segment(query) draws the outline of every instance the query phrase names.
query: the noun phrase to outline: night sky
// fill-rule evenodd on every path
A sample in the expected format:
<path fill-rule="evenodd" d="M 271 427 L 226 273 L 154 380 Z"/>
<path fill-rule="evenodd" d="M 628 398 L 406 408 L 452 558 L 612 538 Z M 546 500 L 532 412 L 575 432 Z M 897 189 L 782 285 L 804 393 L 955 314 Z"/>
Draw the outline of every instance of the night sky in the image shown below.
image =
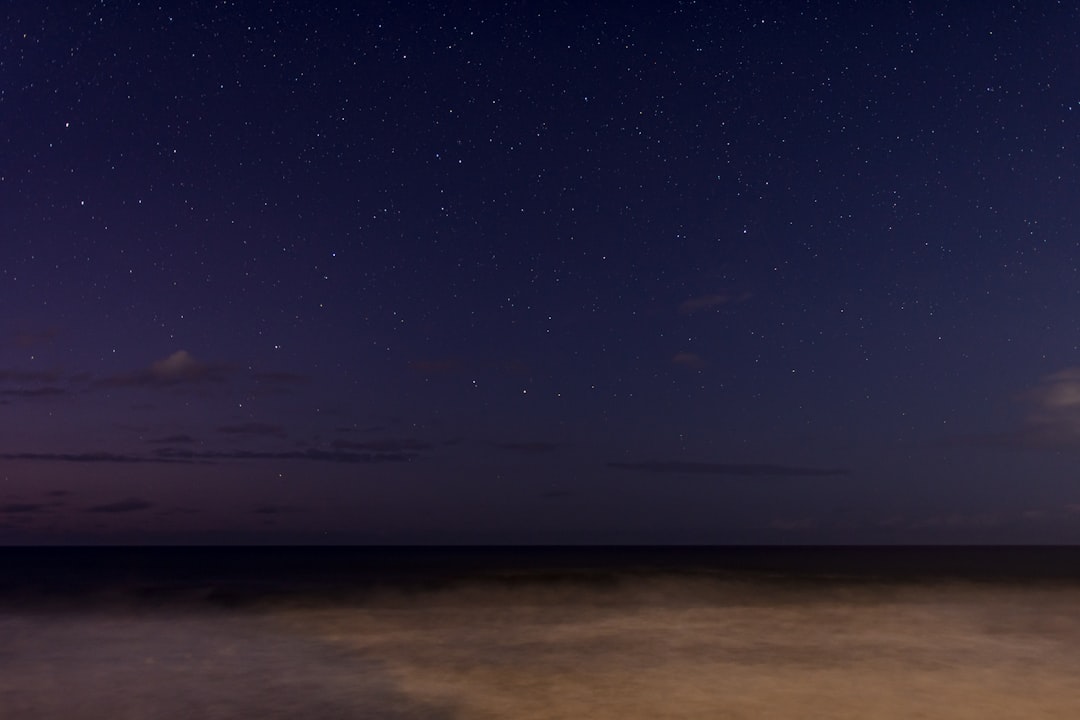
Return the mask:
<path fill-rule="evenodd" d="M 0 21 L 0 543 L 793 543 L 1080 542 L 1080 11 L 1073 2 L 702 3 L 112 2 L 6 3 Z"/>

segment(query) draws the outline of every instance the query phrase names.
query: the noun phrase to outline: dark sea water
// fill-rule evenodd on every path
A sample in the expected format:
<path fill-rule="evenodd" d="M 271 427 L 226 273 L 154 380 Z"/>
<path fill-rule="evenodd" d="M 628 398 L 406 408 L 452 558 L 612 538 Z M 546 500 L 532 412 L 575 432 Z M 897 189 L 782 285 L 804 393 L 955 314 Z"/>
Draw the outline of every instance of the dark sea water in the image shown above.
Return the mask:
<path fill-rule="evenodd" d="M 464 718 L 1080 718 L 1080 548 L 889 548 L 531 548 L 527 549 L 339 548 L 0 548 L 0 719 Z"/>

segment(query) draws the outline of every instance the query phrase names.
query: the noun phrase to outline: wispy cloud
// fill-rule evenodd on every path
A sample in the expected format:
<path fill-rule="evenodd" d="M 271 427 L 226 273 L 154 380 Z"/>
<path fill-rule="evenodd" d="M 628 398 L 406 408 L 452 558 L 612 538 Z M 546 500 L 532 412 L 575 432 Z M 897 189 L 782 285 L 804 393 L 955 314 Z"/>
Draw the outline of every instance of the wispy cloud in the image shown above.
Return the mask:
<path fill-rule="evenodd" d="M 715 293 L 702 295 L 688 299 L 680 304 L 678 310 L 680 314 L 692 314 L 700 311 L 715 310 L 730 304 L 743 302 L 750 298 L 749 293 L 734 294 L 730 293 Z"/>
<path fill-rule="evenodd" d="M 684 367 L 695 369 L 700 369 L 705 367 L 708 363 L 701 356 L 695 353 L 687 352 L 680 352 L 672 357 L 672 363 Z"/>
<path fill-rule="evenodd" d="M 195 438 L 186 434 L 176 434 L 147 440 L 146 442 L 150 444 L 163 444 L 167 445 L 186 444 L 192 444 L 196 442 Z"/>
<path fill-rule="evenodd" d="M 956 438 L 959 443 L 1052 450 L 1080 450 L 1080 367 L 1071 367 L 1043 377 L 1036 386 L 1019 395 L 1019 399 L 1026 407 L 1026 413 L 1019 425 L 1003 432 Z"/>
<path fill-rule="evenodd" d="M 15 334 L 14 339 L 15 344 L 20 348 L 25 349 L 46 345 L 53 341 L 59 333 L 56 329 L 47 329 L 36 331 L 23 331 Z"/>
<path fill-rule="evenodd" d="M 0 453 L 0 460 L 45 461 L 54 462 L 91 463 L 184 463 L 190 461 L 180 458 L 172 458 L 155 455 L 124 454 L 104 452 L 70 453 L 43 453 L 21 452 L 19 453 Z"/>
<path fill-rule="evenodd" d="M 556 443 L 543 441 L 519 441 L 517 442 L 509 442 L 497 443 L 496 446 L 500 449 L 530 455 L 545 454 L 555 451 L 560 446 Z"/>
<path fill-rule="evenodd" d="M 154 454 L 164 461 L 178 461 L 259 460 L 292 460 L 326 462 L 348 464 L 371 464 L 409 462 L 419 456 L 415 453 L 397 452 L 354 452 L 312 449 L 291 451 L 273 451 L 267 452 L 236 450 L 220 451 L 194 451 L 176 448 L 162 448 Z"/>
<path fill-rule="evenodd" d="M 185 350 L 178 350 L 170 355 L 152 362 L 148 367 L 106 376 L 95 380 L 87 376 L 82 379 L 89 382 L 89 389 L 146 388 L 192 390 L 196 391 L 225 383 L 246 383 L 247 391 L 257 395 L 278 395 L 290 392 L 307 381 L 306 377 L 295 373 L 254 370 L 226 364 L 204 362 Z"/>
<path fill-rule="evenodd" d="M 65 379 L 60 373 L 51 371 L 29 371 L 9 369 L 1 369 L 0 374 L 0 403 L 9 404 L 6 399 L 20 400 L 63 397 L 71 394 L 71 390 L 63 386 Z"/>
<path fill-rule="evenodd" d="M 688 299 L 679 305 L 679 312 L 683 314 L 690 314 L 702 310 L 713 309 L 725 305 L 731 301 L 731 296 L 726 294 L 710 294 Z"/>
<path fill-rule="evenodd" d="M 252 378 L 258 383 L 281 387 L 302 385 L 307 382 L 308 378 L 302 375 L 288 372 L 269 372 L 257 371 L 252 374 Z"/>
<path fill-rule="evenodd" d="M 840 468 L 820 468 L 767 464 L 742 464 L 674 461 L 644 461 L 640 462 L 609 462 L 608 466 L 613 468 L 642 471 L 660 474 L 696 474 L 751 477 L 829 477 L 846 475 L 850 471 Z"/>
<path fill-rule="evenodd" d="M 1044 377 L 1040 383 L 1025 395 L 1029 405 L 1029 413 L 1021 435 L 1028 445 L 1056 448 L 1080 448 L 1080 368 L 1072 367 Z"/>
<path fill-rule="evenodd" d="M 217 432 L 228 435 L 269 436 L 280 437 L 284 437 L 286 434 L 284 427 L 276 424 L 263 423 L 257 422 L 247 422 L 238 424 L 222 426 L 217 428 Z"/>
<path fill-rule="evenodd" d="M 913 527 L 940 528 L 977 528 L 996 527 L 1004 524 L 1005 520 L 996 514 L 990 513 L 975 514 L 957 513 L 952 513 L 945 515 L 936 515 L 914 523 Z"/>
<path fill-rule="evenodd" d="M 805 517 L 796 519 L 786 518 L 775 518 L 769 522 L 769 527 L 772 529 L 787 532 L 799 532 L 813 530 L 819 528 L 819 522 L 812 518 Z"/>
<path fill-rule="evenodd" d="M 420 456 L 417 452 L 399 451 L 378 451 L 364 452 L 312 449 L 289 451 L 269 451 L 263 452 L 242 450 L 200 451 L 171 446 L 159 448 L 151 454 L 128 454 L 105 452 L 67 453 L 36 453 L 32 452 L 0 453 L 0 460 L 83 463 L 148 464 L 190 464 L 194 463 L 211 464 L 222 461 L 291 460 L 351 464 L 371 464 L 408 462 Z"/>
<path fill-rule="evenodd" d="M 10 369 L 0 369 L 0 384 L 35 383 L 47 383 L 54 384 L 60 381 L 63 375 L 57 372 L 51 371 L 30 371 Z"/>
<path fill-rule="evenodd" d="M 36 514 L 49 512 L 52 504 L 34 503 L 9 503 L 0 505 L 0 514 Z"/>
<path fill-rule="evenodd" d="M 464 363 L 460 360 L 452 358 L 443 358 L 439 359 L 420 359 L 412 360 L 407 363 L 408 367 L 412 370 L 423 375 L 445 375 L 458 373 L 464 371 L 466 367 Z"/>
<path fill-rule="evenodd" d="M 274 504 L 264 504 L 256 507 L 253 512 L 260 515 L 272 515 L 301 512 L 303 510 L 299 506 Z"/>
<path fill-rule="evenodd" d="M 14 388 L 0 389 L 0 397 L 34 398 L 49 397 L 55 397 L 69 395 L 70 391 L 64 388 L 53 386 L 41 386 L 33 388 Z"/>
<path fill-rule="evenodd" d="M 146 369 L 111 376 L 98 380 L 96 384 L 103 387 L 168 387 L 195 384 L 223 382 L 232 372 L 229 367 L 218 365 L 209 365 L 198 360 L 185 350 L 180 350 L 167 357 L 154 362 Z"/>
<path fill-rule="evenodd" d="M 156 512 L 156 515 L 163 517 L 186 516 L 201 514 L 201 511 L 195 508 L 186 507 L 173 507 Z"/>
<path fill-rule="evenodd" d="M 87 512 L 96 513 L 125 513 L 142 511 L 154 507 L 154 504 L 138 498 L 130 498 L 122 500 L 95 506 L 87 508 Z"/>
<path fill-rule="evenodd" d="M 333 449 L 338 450 L 385 453 L 394 453 L 413 452 L 430 449 L 430 443 L 411 438 L 389 438 L 364 441 L 353 441 L 337 439 L 331 443 Z"/>

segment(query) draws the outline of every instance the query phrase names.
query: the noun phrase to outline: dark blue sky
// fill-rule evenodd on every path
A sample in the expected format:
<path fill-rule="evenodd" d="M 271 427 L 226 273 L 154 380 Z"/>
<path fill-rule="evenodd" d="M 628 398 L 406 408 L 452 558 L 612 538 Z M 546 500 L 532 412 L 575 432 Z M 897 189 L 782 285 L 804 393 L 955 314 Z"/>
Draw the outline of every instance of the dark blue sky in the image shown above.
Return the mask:
<path fill-rule="evenodd" d="M 1080 418 L 1080 65 L 1080 11 L 1071 3 L 712 3 L 492 3 L 64 2 L 14 4 L 3 10 L 0 75 L 0 542 L 1080 542 Z"/>

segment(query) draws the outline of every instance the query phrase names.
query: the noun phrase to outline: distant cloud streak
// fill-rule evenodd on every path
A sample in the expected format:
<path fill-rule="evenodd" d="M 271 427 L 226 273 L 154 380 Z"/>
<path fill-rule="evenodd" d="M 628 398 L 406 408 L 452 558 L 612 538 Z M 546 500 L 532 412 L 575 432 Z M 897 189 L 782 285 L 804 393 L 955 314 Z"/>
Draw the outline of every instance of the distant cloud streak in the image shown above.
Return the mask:
<path fill-rule="evenodd" d="M 294 386 L 301 385 L 307 382 L 307 378 L 305 376 L 293 373 L 283 372 L 262 372 L 256 371 L 252 376 L 255 382 L 278 386 Z"/>
<path fill-rule="evenodd" d="M 673 364 L 693 369 L 702 369 L 708 364 L 701 356 L 695 353 L 687 352 L 678 352 L 672 359 Z"/>
<path fill-rule="evenodd" d="M 86 512 L 97 513 L 125 513 L 142 511 L 154 507 L 153 503 L 148 502 L 137 498 L 130 498 L 125 500 L 89 507 Z"/>
<path fill-rule="evenodd" d="M 70 390 L 59 385 L 65 381 L 59 373 L 48 371 L 29 371 L 6 369 L 0 369 L 0 404 L 10 404 L 6 398 L 17 400 L 62 397 L 72 394 Z"/>
<path fill-rule="evenodd" d="M 531 455 L 551 453 L 560 447 L 557 443 L 541 441 L 522 441 L 518 442 L 507 442 L 495 444 L 500 449 Z"/>
<path fill-rule="evenodd" d="M 846 475 L 850 471 L 840 468 L 819 468 L 766 464 L 741 464 L 671 461 L 644 461 L 640 462 L 611 462 L 607 465 L 613 468 L 642 471 L 660 474 L 695 474 L 748 477 L 829 477 Z"/>
<path fill-rule="evenodd" d="M 292 513 L 301 512 L 303 509 L 297 506 L 289 505 L 264 504 L 256 507 L 253 512 L 260 515 L 275 515 L 285 513 Z"/>
<path fill-rule="evenodd" d="M 1071 367 L 1043 377 L 1035 387 L 1021 394 L 1020 398 L 1027 406 L 1027 414 L 1019 425 L 1004 432 L 954 438 L 953 442 L 960 444 L 1023 448 L 1059 451 L 1064 450 L 1080 450 L 1080 367 Z"/>
<path fill-rule="evenodd" d="M 186 434 L 179 434 L 146 440 L 146 442 L 152 444 L 164 444 L 168 445 L 183 444 L 192 444 L 196 442 L 195 438 Z"/>
<path fill-rule="evenodd" d="M 10 389 L 0 389 L 0 397 L 36 398 L 45 397 L 53 397 L 69 395 L 69 391 L 63 388 L 52 386 L 43 386 L 41 387 L 24 389 L 20 388 Z"/>
<path fill-rule="evenodd" d="M 715 293 L 703 295 L 688 299 L 680 304 L 678 310 L 680 314 L 691 314 L 705 310 L 714 310 L 732 303 L 739 303 L 749 299 L 750 295 L 746 292 L 739 295 L 734 295 L 727 293 Z"/>
<path fill-rule="evenodd" d="M 190 461 L 180 458 L 170 458 L 159 456 L 152 456 L 103 452 L 77 453 L 41 453 L 23 452 L 21 453 L 0 453 L 0 460 L 46 461 L 54 462 L 91 463 L 185 463 Z"/>
<path fill-rule="evenodd" d="M 197 360 L 185 350 L 180 350 L 167 357 L 154 362 L 146 369 L 99 379 L 96 384 L 102 387 L 170 387 L 183 385 L 224 382 L 231 373 L 229 369 L 224 366 L 209 365 Z"/>
<path fill-rule="evenodd" d="M 28 371 L 5 369 L 7 370 L 0 370 L 0 384 L 13 383 L 54 383 L 59 382 L 62 376 L 58 373 L 49 371 Z"/>
<path fill-rule="evenodd" d="M 163 448 L 157 451 L 156 456 L 168 461 L 180 462 L 230 460 L 294 460 L 339 463 L 346 464 L 372 464 L 408 462 L 419 456 L 415 453 L 395 452 L 380 452 L 365 453 L 311 449 L 291 451 L 272 451 L 266 452 L 235 450 L 229 451 L 194 451 L 172 448 Z"/>
<path fill-rule="evenodd" d="M 0 460 L 83 463 L 150 464 L 190 464 L 195 463 L 212 464 L 218 461 L 271 460 L 290 460 L 353 464 L 371 464 L 408 462 L 419 456 L 416 452 L 360 452 L 312 449 L 291 451 L 268 451 L 264 452 L 240 450 L 212 451 L 197 451 L 184 448 L 163 447 L 148 455 L 111 453 L 106 452 L 72 453 L 0 453 Z"/>
<path fill-rule="evenodd" d="M 384 439 L 365 441 L 353 441 L 337 439 L 332 442 L 333 449 L 340 451 L 353 451 L 383 453 L 406 453 L 430 449 L 430 443 L 410 438 L 389 438 Z"/>
<path fill-rule="evenodd" d="M 40 331 L 25 331 L 17 333 L 14 337 L 15 344 L 22 349 L 26 349 L 46 345 L 52 342 L 59 333 L 56 329 L 47 329 Z"/>
<path fill-rule="evenodd" d="M 461 372 L 466 368 L 462 361 L 455 359 L 418 359 L 407 362 L 409 369 L 424 375 L 445 375 Z"/>
<path fill-rule="evenodd" d="M 0 514 L 34 514 L 48 512 L 51 505 L 39 503 L 9 503 L 0 505 Z"/>
<path fill-rule="evenodd" d="M 228 425 L 217 428 L 217 432 L 230 435 L 240 435 L 263 436 L 284 437 L 286 434 L 284 427 L 275 424 L 252 422 L 233 425 Z"/>

